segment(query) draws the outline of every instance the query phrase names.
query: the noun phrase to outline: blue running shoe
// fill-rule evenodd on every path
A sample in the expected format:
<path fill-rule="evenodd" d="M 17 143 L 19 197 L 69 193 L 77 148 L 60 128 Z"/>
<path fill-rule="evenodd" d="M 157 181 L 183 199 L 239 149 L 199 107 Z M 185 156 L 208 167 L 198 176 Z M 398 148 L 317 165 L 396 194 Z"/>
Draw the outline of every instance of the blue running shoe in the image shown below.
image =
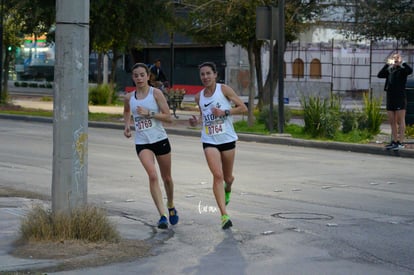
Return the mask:
<path fill-rule="evenodd" d="M 167 218 L 164 214 L 163 217 L 162 215 L 158 223 L 158 228 L 161 229 L 167 229 L 168 227 L 168 223 Z"/>
<path fill-rule="evenodd" d="M 176 209 L 175 208 L 175 207 L 171 208 L 168 208 L 169 214 L 169 221 L 171 225 L 173 225 L 177 224 L 179 220 L 179 216 L 176 214 L 178 213 Z"/>

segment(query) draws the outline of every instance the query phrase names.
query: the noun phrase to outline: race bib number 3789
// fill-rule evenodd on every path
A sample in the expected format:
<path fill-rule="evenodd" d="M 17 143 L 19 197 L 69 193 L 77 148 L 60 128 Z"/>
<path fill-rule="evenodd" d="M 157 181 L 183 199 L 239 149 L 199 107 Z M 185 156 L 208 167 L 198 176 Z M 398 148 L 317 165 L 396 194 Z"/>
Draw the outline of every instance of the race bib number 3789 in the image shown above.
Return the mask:
<path fill-rule="evenodd" d="M 153 127 L 153 123 L 151 119 L 140 119 L 135 121 L 135 127 L 137 131 L 140 131 L 149 129 Z"/>

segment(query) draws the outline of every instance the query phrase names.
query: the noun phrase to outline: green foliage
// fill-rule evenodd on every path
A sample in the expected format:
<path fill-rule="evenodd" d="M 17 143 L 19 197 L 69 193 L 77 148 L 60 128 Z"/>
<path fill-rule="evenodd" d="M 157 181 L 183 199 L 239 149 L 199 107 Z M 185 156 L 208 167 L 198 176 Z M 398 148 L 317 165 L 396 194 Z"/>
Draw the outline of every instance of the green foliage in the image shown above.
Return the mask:
<path fill-rule="evenodd" d="M 267 130 L 269 130 L 270 107 L 270 105 L 267 105 L 262 108 L 262 109 L 257 115 L 256 119 L 258 123 L 263 123 L 266 127 Z M 278 129 L 279 117 L 279 110 L 278 105 L 277 105 L 273 107 L 273 129 Z M 285 106 L 284 109 L 284 120 L 285 124 L 289 122 L 292 116 L 291 112 L 289 107 Z"/>
<path fill-rule="evenodd" d="M 43 82 L 38 83 L 36 82 L 29 82 L 21 81 L 23 82 L 15 81 L 14 84 L 15 87 L 22 87 L 39 88 L 45 88 L 49 89 L 54 87 L 53 86 L 50 82 L 43 83 Z"/>
<path fill-rule="evenodd" d="M 355 129 L 347 133 L 344 133 L 340 131 L 337 131 L 333 138 L 321 137 L 315 137 L 319 140 L 325 140 L 342 142 L 357 143 L 368 143 L 373 136 L 368 131 L 364 130 Z M 245 121 L 238 121 L 234 123 L 235 130 L 239 133 L 251 133 L 267 135 L 270 134 L 266 128 L 265 124 L 257 122 L 252 127 L 248 127 L 247 122 Z M 311 134 L 305 132 L 304 127 L 296 124 L 287 124 L 284 128 L 284 132 L 291 135 L 293 138 L 297 138 L 310 140 L 311 139 L 316 139 Z"/>
<path fill-rule="evenodd" d="M 333 96 L 329 99 L 312 96 L 307 97 L 303 96 L 300 101 L 304 112 L 304 123 L 305 121 L 304 131 L 309 134 L 313 137 L 333 138 L 341 125 L 340 116 L 341 102 L 339 96 Z"/>
<path fill-rule="evenodd" d="M 377 99 L 374 98 L 370 99 L 369 95 L 364 95 L 364 103 L 363 114 L 360 119 L 359 124 L 359 128 L 361 129 L 365 129 L 374 135 L 379 133 L 381 129 L 380 129 L 383 119 L 384 121 L 384 116 L 381 112 L 381 104 L 382 100 L 381 98 Z"/>
<path fill-rule="evenodd" d="M 343 6 L 348 11 L 345 15 L 351 17 L 344 20 L 349 20 L 344 29 L 344 32 L 355 38 L 363 38 L 375 40 L 384 39 L 391 37 L 404 41 L 404 40 L 411 43 L 414 42 L 414 30 L 412 27 L 414 24 L 413 9 L 413 5 L 412 1 L 406 1 L 384 0 L 380 1 L 376 0 L 354 1 L 345 0 L 337 0 L 338 4 Z"/>
<path fill-rule="evenodd" d="M 111 51 L 113 55 L 111 67 L 113 72 L 115 72 L 116 64 L 123 54 L 128 53 L 129 49 L 142 48 L 144 45 L 151 44 L 153 39 L 162 33 L 168 33 L 166 26 L 172 21 L 172 1 L 160 0 L 143 1 L 127 0 L 95 0 L 90 2 L 90 42 L 92 50 L 101 54 Z M 111 74 L 111 81 L 114 82 L 115 78 L 115 73 Z"/>
<path fill-rule="evenodd" d="M 234 127 L 237 132 L 242 133 L 250 133 L 265 134 L 263 135 L 269 134 L 269 132 L 266 128 L 265 124 L 261 123 L 256 123 L 251 127 L 249 127 L 247 121 L 243 120 L 238 121 L 234 122 Z"/>
<path fill-rule="evenodd" d="M 405 133 L 406 137 L 410 138 L 414 138 L 414 124 L 410 125 L 407 125 L 405 131 Z"/>
<path fill-rule="evenodd" d="M 117 100 L 117 94 L 115 90 L 112 85 L 104 84 L 103 85 L 99 85 L 92 87 L 89 88 L 89 103 L 93 105 L 107 105 L 111 104 Z"/>
<path fill-rule="evenodd" d="M 53 101 L 53 97 L 49 96 L 43 96 L 42 98 L 41 96 L 41 101 L 46 102 L 52 102 Z"/>
<path fill-rule="evenodd" d="M 21 235 L 20 240 L 24 242 L 31 241 L 44 241 L 83 240 L 92 242 L 103 241 L 119 242 L 120 237 L 114 225 L 110 223 L 105 213 L 102 209 L 90 206 L 75 209 L 68 214 L 64 213 L 54 213 L 39 206 L 35 206 L 25 217 L 22 221 L 20 229 Z"/>
<path fill-rule="evenodd" d="M 249 57 L 249 68 L 251 72 L 256 71 L 256 82 L 258 86 L 259 108 L 268 103 L 270 91 L 270 77 L 276 84 L 277 72 L 275 69 L 274 73 L 271 77 L 269 71 L 263 85 L 262 76 L 263 69 L 261 59 L 262 47 L 265 42 L 256 38 L 256 9 L 260 6 L 277 6 L 277 1 L 271 0 L 248 0 L 216 1 L 194 0 L 191 1 L 181 1 L 183 6 L 189 11 L 188 18 L 184 23 L 183 32 L 190 36 L 196 41 L 215 45 L 229 42 L 242 47 L 247 50 Z M 289 0 L 284 4 L 285 20 L 285 42 L 291 42 L 298 38 L 298 35 L 306 30 L 312 22 L 316 22 L 316 19 L 324 8 L 318 1 Z M 278 59 L 274 57 L 273 62 L 274 68 L 277 68 Z M 276 42 L 274 48 L 269 50 L 276 52 L 278 44 Z"/>
<path fill-rule="evenodd" d="M 353 129 L 353 130 L 347 133 L 345 133 L 338 131 L 335 136 L 333 140 L 341 142 L 358 143 L 367 143 L 372 139 L 373 135 L 366 130 Z"/>
<path fill-rule="evenodd" d="M 381 99 L 369 99 L 370 96 L 364 95 L 364 106 L 363 110 L 348 110 L 341 114 L 342 126 L 342 133 L 348 133 L 355 130 L 367 131 L 371 135 L 375 135 L 379 133 L 381 124 L 385 116 L 381 112 Z"/>
<path fill-rule="evenodd" d="M 358 119 L 359 115 L 353 110 L 347 110 L 341 114 L 342 126 L 342 132 L 346 134 L 354 130 L 358 129 Z"/>

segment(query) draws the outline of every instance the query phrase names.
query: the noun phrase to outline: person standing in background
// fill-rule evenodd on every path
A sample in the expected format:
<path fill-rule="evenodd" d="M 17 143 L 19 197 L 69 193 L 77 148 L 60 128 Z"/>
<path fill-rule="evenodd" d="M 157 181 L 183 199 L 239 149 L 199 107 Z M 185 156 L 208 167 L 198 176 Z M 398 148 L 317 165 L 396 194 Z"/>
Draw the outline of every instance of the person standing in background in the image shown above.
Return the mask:
<path fill-rule="evenodd" d="M 153 62 L 155 63 L 150 67 L 150 71 L 153 76 L 154 80 L 154 81 L 158 81 L 162 83 L 166 87 L 168 87 L 168 81 L 162 68 L 161 67 L 161 59 L 157 59 Z"/>
<path fill-rule="evenodd" d="M 171 174 L 171 148 L 167 134 L 161 122 L 172 122 L 171 116 L 167 102 L 163 94 L 159 89 L 149 86 L 149 77 L 150 73 L 148 67 L 142 63 L 136 63 L 132 69 L 132 78 L 136 86 L 136 90 L 126 95 L 124 102 L 124 135 L 128 138 L 132 137 L 130 127 L 132 113 L 135 130 L 135 144 L 136 152 L 148 176 L 151 196 L 160 215 L 160 218 L 157 226 L 161 229 L 168 229 L 168 224 L 167 217 L 163 203 L 162 193 L 159 184 L 158 176 L 154 159 L 157 161 L 167 197 L 167 205 L 170 225 L 174 225 L 178 223 L 179 217 L 175 208 L 173 198 L 174 190 L 174 186 Z"/>
<path fill-rule="evenodd" d="M 234 129 L 232 115 L 241 114 L 247 112 L 247 107 L 238 96 L 232 88 L 226 85 L 217 83 L 217 72 L 216 65 L 212 62 L 205 62 L 199 66 L 199 70 L 201 81 L 205 88 L 195 95 L 195 100 L 199 107 L 202 125 L 201 138 L 205 156 L 209 168 L 213 176 L 213 192 L 219 209 L 221 214 L 221 225 L 222 229 L 228 229 L 233 225 L 227 212 L 226 207 L 230 201 L 230 196 L 234 179 L 233 170 L 235 155 L 236 141 L 238 137 Z M 192 126 L 198 125 L 198 119 L 194 116 L 188 120 Z"/>
<path fill-rule="evenodd" d="M 403 144 L 405 135 L 405 118 L 407 103 L 407 98 L 405 88 L 407 80 L 407 76 L 411 74 L 413 70 L 407 63 L 403 61 L 400 54 L 396 53 L 388 61 L 379 72 L 377 76 L 386 79 L 384 89 L 386 92 L 386 108 L 389 121 L 391 128 L 391 142 L 384 147 L 388 150 L 398 150 L 404 148 Z"/>

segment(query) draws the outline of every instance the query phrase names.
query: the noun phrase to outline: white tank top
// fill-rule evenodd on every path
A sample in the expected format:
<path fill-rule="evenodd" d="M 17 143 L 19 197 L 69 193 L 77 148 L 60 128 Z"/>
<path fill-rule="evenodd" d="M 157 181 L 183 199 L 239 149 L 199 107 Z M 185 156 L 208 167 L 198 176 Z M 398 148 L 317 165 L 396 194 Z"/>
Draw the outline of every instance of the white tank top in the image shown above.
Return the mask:
<path fill-rule="evenodd" d="M 215 107 L 219 109 L 226 110 L 231 109 L 231 102 L 222 94 L 221 84 L 216 84 L 216 88 L 212 96 L 208 97 L 204 96 L 204 88 L 200 93 L 200 99 L 199 104 L 201 109 L 202 117 L 202 123 L 201 140 L 203 143 L 216 144 L 222 144 L 232 142 L 237 140 L 238 138 L 233 126 L 233 120 L 231 115 L 227 116 L 216 117 L 212 112 L 211 108 Z"/>
<path fill-rule="evenodd" d="M 153 91 L 153 87 L 150 87 L 148 94 L 144 99 L 136 99 L 136 90 L 130 98 L 130 102 L 129 102 L 134 121 L 135 133 L 135 144 L 151 144 L 165 139 L 168 137 L 166 132 L 162 124 L 162 122 L 154 118 L 148 118 L 137 114 L 137 107 L 140 106 L 150 110 L 150 112 L 158 113 L 159 109 L 158 105 L 154 97 Z"/>

